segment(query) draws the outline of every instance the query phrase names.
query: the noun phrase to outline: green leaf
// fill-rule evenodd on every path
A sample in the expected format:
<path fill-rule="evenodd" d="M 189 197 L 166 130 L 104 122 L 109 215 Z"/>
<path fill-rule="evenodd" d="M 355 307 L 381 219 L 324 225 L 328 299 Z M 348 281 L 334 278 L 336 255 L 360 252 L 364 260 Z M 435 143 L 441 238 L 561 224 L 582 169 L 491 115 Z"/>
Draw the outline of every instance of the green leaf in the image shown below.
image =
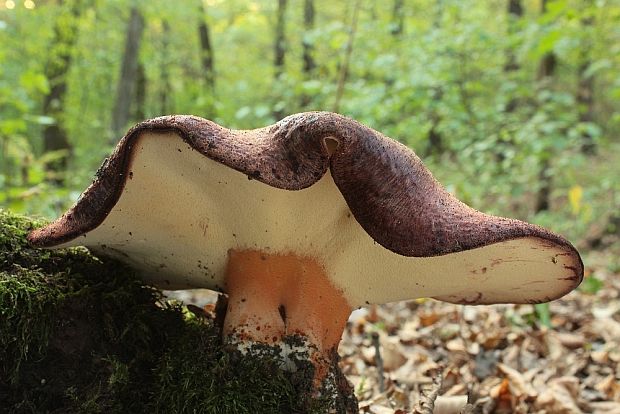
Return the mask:
<path fill-rule="evenodd" d="M 551 322 L 549 304 L 547 303 L 538 304 L 534 305 L 539 324 L 547 328 L 551 328 Z"/>
<path fill-rule="evenodd" d="M 32 71 L 27 71 L 21 75 L 19 81 L 21 86 L 22 86 L 30 93 L 40 93 L 45 94 L 49 93 L 49 86 L 47 78 L 43 74 Z"/>
<path fill-rule="evenodd" d="M 597 293 L 604 285 L 603 281 L 599 279 L 593 275 L 588 275 L 590 276 L 585 277 L 583 281 L 579 287 L 579 290 L 584 293 L 593 295 Z"/>
<path fill-rule="evenodd" d="M 0 134 L 9 136 L 25 131 L 27 126 L 25 121 L 22 119 L 7 119 L 0 121 Z"/>
<path fill-rule="evenodd" d="M 595 61 L 591 63 L 583 74 L 583 76 L 587 78 L 592 76 L 601 71 L 608 69 L 612 69 L 613 65 L 610 60 L 605 58 Z"/>

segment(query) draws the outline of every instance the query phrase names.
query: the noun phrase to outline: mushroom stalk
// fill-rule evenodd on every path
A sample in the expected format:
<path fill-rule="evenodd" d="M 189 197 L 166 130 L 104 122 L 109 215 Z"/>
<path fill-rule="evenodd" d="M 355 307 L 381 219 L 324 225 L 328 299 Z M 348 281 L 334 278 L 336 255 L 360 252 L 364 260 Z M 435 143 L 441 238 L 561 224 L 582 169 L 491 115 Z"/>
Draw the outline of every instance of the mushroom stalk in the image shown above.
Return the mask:
<path fill-rule="evenodd" d="M 326 375 L 330 357 L 336 350 L 349 315 L 352 309 L 341 292 L 332 285 L 324 269 L 316 259 L 292 254 L 268 253 L 257 250 L 230 250 L 226 273 L 226 289 L 229 295 L 228 307 L 224 325 L 224 336 L 235 343 L 245 343 L 280 344 L 285 337 L 298 335 L 307 340 L 315 351 L 311 357 L 316 367 L 315 378 L 319 380 Z"/>

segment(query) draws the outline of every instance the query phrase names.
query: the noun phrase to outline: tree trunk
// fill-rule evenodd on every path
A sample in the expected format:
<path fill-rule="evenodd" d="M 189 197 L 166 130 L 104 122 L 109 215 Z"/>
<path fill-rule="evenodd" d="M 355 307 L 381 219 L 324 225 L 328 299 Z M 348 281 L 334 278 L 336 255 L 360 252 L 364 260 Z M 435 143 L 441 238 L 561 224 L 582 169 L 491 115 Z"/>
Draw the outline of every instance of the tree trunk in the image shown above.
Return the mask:
<path fill-rule="evenodd" d="M 286 14 L 287 0 L 278 0 L 277 15 L 274 46 L 274 76 L 277 81 L 282 74 L 284 69 L 286 47 L 285 30 L 285 18 Z"/>
<path fill-rule="evenodd" d="M 278 0 L 278 8 L 276 12 L 276 25 L 275 36 L 273 44 L 273 66 L 274 70 L 273 75 L 273 79 L 276 84 L 280 82 L 281 77 L 284 72 L 284 61 L 286 54 L 286 38 L 285 34 L 286 22 L 286 10 L 287 0 Z M 273 117 L 277 120 L 284 118 L 284 107 L 280 101 L 277 91 L 274 97 L 276 102 L 273 106 L 272 113 Z"/>
<path fill-rule="evenodd" d="M 431 121 L 431 127 L 428 133 L 428 144 L 425 152 L 429 155 L 440 155 L 445 150 L 443 142 L 442 136 L 438 129 L 442 118 L 437 108 L 442 99 L 443 94 L 443 90 L 440 86 L 433 88 L 433 94 L 431 108 L 429 116 Z"/>
<path fill-rule="evenodd" d="M 146 94 L 147 82 L 145 68 L 143 63 L 140 61 L 138 65 L 136 87 L 135 100 L 134 118 L 138 120 L 142 120 L 146 119 L 146 111 L 145 107 L 146 103 Z"/>
<path fill-rule="evenodd" d="M 170 26 L 167 20 L 164 19 L 162 23 L 162 40 L 161 51 L 162 53 L 160 61 L 161 65 L 160 72 L 160 90 L 159 94 L 160 110 L 161 115 L 167 114 L 170 112 L 169 97 L 169 91 L 171 90 L 170 75 L 168 68 L 169 62 L 169 46 Z"/>
<path fill-rule="evenodd" d="M 354 41 L 357 30 L 357 26 L 359 11 L 361 4 L 361 0 L 356 0 L 353 8 L 351 24 L 350 26 L 348 39 L 343 60 L 340 65 L 339 75 L 338 76 L 337 87 L 333 112 L 338 112 L 340 108 L 340 103 L 344 93 L 345 86 L 349 71 L 350 61 L 353 50 Z"/>
<path fill-rule="evenodd" d="M 210 38 L 210 32 L 206 20 L 206 16 L 203 16 L 200 20 L 199 27 L 198 27 L 201 49 L 201 60 L 203 71 L 203 73 L 206 84 L 213 94 L 215 87 L 214 58 L 214 55 Z M 206 11 L 203 7 L 200 12 L 206 15 Z"/>
<path fill-rule="evenodd" d="M 541 60 L 538 70 L 538 80 L 543 82 L 548 82 L 553 76 L 555 71 L 556 65 L 556 58 L 554 53 L 551 51 L 545 54 Z M 547 0 L 542 0 L 541 7 L 541 11 L 543 15 L 547 12 Z"/>
<path fill-rule="evenodd" d="M 0 165 L 1 169 L 0 173 L 4 179 L 4 186 L 7 190 L 13 186 L 13 170 L 15 167 L 15 163 L 13 157 L 9 157 L 9 151 L 8 147 L 9 143 L 9 138 L 7 135 L 0 133 Z M 10 196 L 6 190 L 5 195 L 7 204 L 10 200 Z M 5 191 L 3 188 L 2 191 Z"/>
<path fill-rule="evenodd" d="M 442 118 L 438 110 L 438 107 L 443 97 L 443 88 L 440 86 L 436 86 L 431 89 L 433 91 L 431 104 L 429 106 L 429 112 L 428 116 L 431 121 L 431 127 L 428 133 L 428 143 L 426 149 L 426 154 L 431 155 L 435 154 L 438 155 L 442 153 L 445 149 L 441 132 L 439 132 L 439 126 L 442 120 Z M 433 24 L 433 30 L 440 30 L 443 10 L 443 5 L 441 0 L 435 4 L 435 14 Z"/>
<path fill-rule="evenodd" d="M 514 119 L 508 115 L 515 112 L 519 104 L 518 96 L 514 96 L 514 91 L 510 91 L 511 95 L 504 108 L 505 116 L 500 124 L 500 128 L 504 128 L 507 134 L 501 134 L 496 146 L 493 151 L 496 162 L 500 164 L 504 161 L 506 150 L 515 146 L 511 125 Z M 523 14 L 523 9 L 521 0 L 508 0 L 507 7 L 507 26 L 506 31 L 508 38 L 512 38 L 518 30 L 519 24 Z M 505 52 L 506 56 L 506 60 L 504 66 L 505 77 L 508 82 L 514 81 L 518 72 L 521 68 L 514 53 L 514 46 L 511 41 Z"/>
<path fill-rule="evenodd" d="M 200 9 L 201 17 L 199 21 L 198 31 L 200 43 L 200 54 L 203 73 L 203 77 L 207 89 L 210 94 L 207 106 L 203 108 L 204 114 L 202 115 L 211 118 L 216 117 L 214 101 L 215 103 L 215 78 L 216 80 L 214 65 L 214 51 L 211 43 L 210 30 L 207 22 L 206 3 L 203 3 L 203 7 Z"/>
<path fill-rule="evenodd" d="M 274 45 L 274 81 L 279 82 L 281 77 L 284 72 L 284 68 L 286 51 L 286 36 L 285 38 L 286 14 L 287 0 L 278 0 Z M 272 114 L 276 120 L 283 118 L 284 112 L 279 103 L 274 106 Z"/>
<path fill-rule="evenodd" d="M 552 175 L 550 169 L 551 166 L 550 157 L 547 153 L 541 156 L 541 162 L 538 176 L 539 180 L 539 186 L 536 198 L 535 212 L 547 211 L 550 206 L 550 196 L 552 185 Z M 538 70 L 538 80 L 543 88 L 549 83 L 554 75 L 557 63 L 554 52 L 547 52 L 542 58 Z M 546 13 L 547 0 L 543 0 L 541 6 L 542 14 Z"/>
<path fill-rule="evenodd" d="M 550 206 L 550 197 L 552 182 L 552 178 L 550 172 L 550 160 L 548 156 L 542 157 L 542 159 L 538 176 L 539 184 L 536 200 L 536 204 L 535 209 L 536 213 L 543 211 L 548 211 Z"/>
<path fill-rule="evenodd" d="M 539 65 L 538 74 L 538 80 L 543 81 L 548 81 L 554 74 L 557 62 L 554 52 L 547 52 L 543 57 Z"/>
<path fill-rule="evenodd" d="M 314 51 L 314 44 L 309 38 L 309 33 L 314 29 L 315 19 L 315 15 L 314 0 L 304 0 L 304 11 L 303 15 L 304 27 L 304 34 L 302 42 L 303 55 L 302 53 L 303 64 L 302 68 L 304 80 L 311 79 L 316 66 L 313 55 Z M 301 97 L 301 106 L 305 107 L 309 105 L 311 101 L 311 97 L 304 93 Z"/>
<path fill-rule="evenodd" d="M 72 52 L 78 37 L 78 23 L 83 7 L 81 0 L 72 0 L 60 3 L 62 10 L 54 26 L 54 37 L 45 69 L 45 73 L 50 85 L 50 92 L 45 96 L 43 104 L 43 113 L 56 121 L 43 129 L 43 152 L 60 151 L 67 151 L 62 156 L 47 164 L 48 182 L 60 185 L 64 182 L 64 173 L 72 148 L 63 125 L 62 115 L 65 110 L 65 100 L 67 88 L 67 75 L 69 71 L 72 59 Z"/>
<path fill-rule="evenodd" d="M 520 0 L 508 0 L 508 23 L 507 32 L 510 37 L 517 31 L 518 24 L 523 15 L 523 8 Z M 520 66 L 516 59 L 512 46 L 506 51 L 506 62 L 504 68 L 504 72 L 506 73 L 509 80 L 512 78 L 512 74 L 520 70 Z M 515 97 L 512 97 L 506 105 L 505 112 L 510 113 L 515 111 L 518 101 Z"/>
<path fill-rule="evenodd" d="M 118 137 L 122 135 L 130 119 L 130 106 L 135 93 L 138 76 L 138 64 L 140 44 L 144 25 L 143 17 L 137 7 L 135 6 L 131 8 L 129 21 L 127 27 L 125 46 L 122 62 L 120 76 L 117 85 L 117 90 L 116 99 L 112 115 L 111 131 L 112 133 L 111 141 L 114 142 Z"/>
<path fill-rule="evenodd" d="M 307 38 L 307 34 L 314 29 L 315 19 L 315 15 L 314 0 L 304 0 L 304 29 L 306 36 L 304 36 L 302 47 L 303 47 L 303 72 L 309 77 L 311 73 L 315 68 L 316 64 L 313 57 L 314 45 Z"/>
<path fill-rule="evenodd" d="M 404 29 L 404 11 L 403 13 L 404 0 L 394 0 L 392 10 L 392 21 L 390 31 L 391 35 L 398 37 L 403 33 Z"/>
<path fill-rule="evenodd" d="M 579 110 L 579 121 L 583 123 L 590 123 L 594 122 L 594 76 L 586 73 L 586 72 L 590 65 L 590 60 L 586 60 L 579 66 L 578 77 L 579 75 L 578 84 L 577 96 L 576 98 Z M 582 144 L 581 149 L 584 154 L 588 155 L 592 155 L 596 154 L 596 145 L 592 136 L 586 129 L 582 133 Z"/>
<path fill-rule="evenodd" d="M 579 119 L 580 123 L 590 123 L 594 122 L 594 90 L 595 80 L 593 75 L 586 73 L 591 64 L 590 53 L 592 46 L 592 41 L 590 32 L 594 23 L 593 17 L 589 16 L 581 20 L 583 29 L 585 40 L 581 48 L 581 63 L 578 70 L 578 81 L 576 101 L 578 105 Z M 581 152 L 587 155 L 592 155 L 596 154 L 596 144 L 592 135 L 585 129 L 582 134 Z M 587 6 L 591 6 L 591 1 L 584 2 Z"/>
<path fill-rule="evenodd" d="M 521 18 L 523 14 L 523 6 L 522 8 L 521 0 L 509 0 L 508 3 L 508 14 L 517 18 Z"/>

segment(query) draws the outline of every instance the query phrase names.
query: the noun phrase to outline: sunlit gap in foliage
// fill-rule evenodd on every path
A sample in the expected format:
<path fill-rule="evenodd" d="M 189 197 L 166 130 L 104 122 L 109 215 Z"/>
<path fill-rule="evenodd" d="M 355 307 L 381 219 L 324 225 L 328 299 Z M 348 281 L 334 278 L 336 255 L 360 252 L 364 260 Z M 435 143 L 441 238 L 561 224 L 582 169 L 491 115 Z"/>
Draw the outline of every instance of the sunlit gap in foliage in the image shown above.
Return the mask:
<path fill-rule="evenodd" d="M 207 6 L 216 6 L 224 2 L 222 1 L 224 0 L 203 0 L 203 4 Z"/>
<path fill-rule="evenodd" d="M 4 3 L 0 2 L 0 9 L 5 8 L 9 10 L 11 10 L 15 9 L 16 5 L 16 4 L 14 0 L 6 0 Z M 35 2 L 32 0 L 25 0 L 23 3 L 23 7 L 31 10 L 35 8 L 36 6 Z"/>

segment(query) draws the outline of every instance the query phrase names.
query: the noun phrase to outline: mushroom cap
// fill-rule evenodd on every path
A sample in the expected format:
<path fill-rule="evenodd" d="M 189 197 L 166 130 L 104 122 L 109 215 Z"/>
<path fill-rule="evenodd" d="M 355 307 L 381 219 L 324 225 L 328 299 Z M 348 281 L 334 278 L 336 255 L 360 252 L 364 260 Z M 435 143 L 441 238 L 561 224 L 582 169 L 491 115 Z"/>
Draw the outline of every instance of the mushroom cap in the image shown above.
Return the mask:
<path fill-rule="evenodd" d="M 99 169 L 95 179 L 73 207 L 54 222 L 29 234 L 30 244 L 41 247 L 87 246 L 96 252 L 115 256 L 135 267 L 145 279 L 164 289 L 206 288 L 226 291 L 225 271 L 229 249 L 249 249 L 311 257 L 318 261 L 352 306 L 432 296 L 453 303 L 481 304 L 500 303 L 539 303 L 558 298 L 575 288 L 583 278 L 583 264 L 577 251 L 567 240 L 545 229 L 521 221 L 484 214 L 467 206 L 446 191 L 435 179 L 412 150 L 374 130 L 341 115 L 325 112 L 310 112 L 290 116 L 274 125 L 250 131 L 231 130 L 195 116 L 166 116 L 142 122 L 129 131 Z"/>

